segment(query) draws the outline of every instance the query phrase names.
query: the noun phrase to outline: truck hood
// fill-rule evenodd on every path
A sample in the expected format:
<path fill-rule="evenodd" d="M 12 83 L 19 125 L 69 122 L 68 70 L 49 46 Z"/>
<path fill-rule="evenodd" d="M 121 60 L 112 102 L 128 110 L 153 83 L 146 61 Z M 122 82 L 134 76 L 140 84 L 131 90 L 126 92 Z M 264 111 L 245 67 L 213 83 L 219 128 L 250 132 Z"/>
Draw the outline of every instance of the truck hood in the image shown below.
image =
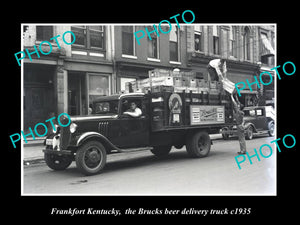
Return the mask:
<path fill-rule="evenodd" d="M 116 114 L 106 114 L 104 115 L 92 115 L 76 116 L 71 116 L 71 120 L 72 122 L 83 121 L 91 120 L 108 119 L 114 119 L 118 117 L 118 115 Z"/>

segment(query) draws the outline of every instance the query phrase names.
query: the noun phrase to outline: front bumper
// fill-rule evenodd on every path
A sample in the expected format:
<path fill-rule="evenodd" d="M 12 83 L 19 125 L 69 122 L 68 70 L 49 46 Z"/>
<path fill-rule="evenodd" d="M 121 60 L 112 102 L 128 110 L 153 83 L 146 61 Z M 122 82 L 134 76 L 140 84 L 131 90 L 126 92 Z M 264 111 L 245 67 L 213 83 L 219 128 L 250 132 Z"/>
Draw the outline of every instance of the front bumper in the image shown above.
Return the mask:
<path fill-rule="evenodd" d="M 64 155 L 71 155 L 73 154 L 72 150 L 68 149 L 61 149 L 60 138 L 60 134 L 56 135 L 57 134 L 52 134 L 50 137 L 50 135 L 46 138 L 45 143 L 45 149 L 42 150 L 43 152 L 47 154 Z"/>

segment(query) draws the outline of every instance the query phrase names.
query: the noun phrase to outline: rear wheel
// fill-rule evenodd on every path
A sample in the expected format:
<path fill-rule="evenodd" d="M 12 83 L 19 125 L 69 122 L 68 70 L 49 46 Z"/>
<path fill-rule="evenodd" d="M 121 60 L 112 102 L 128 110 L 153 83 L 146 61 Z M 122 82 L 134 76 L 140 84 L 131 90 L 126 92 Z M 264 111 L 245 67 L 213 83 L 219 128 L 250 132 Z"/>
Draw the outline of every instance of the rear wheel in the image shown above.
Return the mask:
<path fill-rule="evenodd" d="M 60 155 L 45 153 L 44 155 L 44 159 L 48 167 L 54 170 L 64 170 L 69 167 L 72 162 L 72 157 L 70 156 L 64 155 L 58 156 Z"/>
<path fill-rule="evenodd" d="M 171 150 L 171 147 L 173 146 L 157 146 L 150 150 L 155 156 L 160 157 L 164 157 L 168 155 Z"/>
<path fill-rule="evenodd" d="M 191 157 L 198 158 L 204 157 L 208 155 L 210 151 L 211 145 L 211 141 L 208 133 L 204 131 L 200 131 L 200 132 L 193 133 L 190 137 L 189 135 L 186 141 L 186 148 L 187 152 Z"/>
<path fill-rule="evenodd" d="M 76 155 L 76 165 L 80 172 L 81 172 L 86 175 L 92 175 L 100 172 L 104 167 L 106 163 L 106 151 L 104 147 L 100 142 L 95 141 L 91 141 L 84 144 L 77 150 Z"/>

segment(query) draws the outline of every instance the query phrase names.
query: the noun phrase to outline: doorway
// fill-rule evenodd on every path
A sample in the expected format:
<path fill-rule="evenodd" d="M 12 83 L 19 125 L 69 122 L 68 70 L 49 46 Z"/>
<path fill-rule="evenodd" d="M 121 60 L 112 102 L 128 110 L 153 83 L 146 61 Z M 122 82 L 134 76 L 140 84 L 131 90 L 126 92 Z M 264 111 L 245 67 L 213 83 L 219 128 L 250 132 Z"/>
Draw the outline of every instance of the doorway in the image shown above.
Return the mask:
<path fill-rule="evenodd" d="M 70 72 L 68 75 L 68 114 L 71 115 L 85 115 L 87 114 L 86 91 L 86 77 L 85 73 L 75 72 Z"/>
<path fill-rule="evenodd" d="M 53 83 L 54 69 L 53 67 L 45 65 L 32 65 L 24 64 L 24 76 L 23 99 L 23 109 L 24 123 L 23 128 L 26 132 L 30 126 L 34 130 L 34 126 L 38 123 L 45 122 L 45 120 L 50 119 L 49 115 L 54 112 L 56 112 Z M 40 129 L 43 126 L 39 126 Z M 44 133 L 42 131 L 38 133 Z"/>

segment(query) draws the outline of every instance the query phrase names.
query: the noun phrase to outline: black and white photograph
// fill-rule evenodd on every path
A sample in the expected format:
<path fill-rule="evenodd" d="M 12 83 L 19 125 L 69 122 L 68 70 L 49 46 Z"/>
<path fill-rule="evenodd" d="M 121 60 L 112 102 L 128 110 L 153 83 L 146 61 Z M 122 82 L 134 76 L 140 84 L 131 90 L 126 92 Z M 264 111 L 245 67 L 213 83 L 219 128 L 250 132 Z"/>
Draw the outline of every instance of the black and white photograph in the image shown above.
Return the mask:
<path fill-rule="evenodd" d="M 124 23 L 21 23 L 21 50 L 15 54 L 16 63 L 21 69 L 21 133 L 11 136 L 11 148 L 21 141 L 21 195 L 28 196 L 71 195 L 108 196 L 277 196 L 277 155 L 276 128 L 277 124 L 276 83 L 285 76 L 281 69 L 288 75 L 293 73 L 295 66 L 292 62 L 283 62 L 280 69 L 281 77 L 278 78 L 276 67 L 277 47 L 277 23 L 191 23 L 192 17 L 187 17 L 191 12 L 187 10 L 185 20 L 178 22 Z M 282 137 L 284 146 L 292 147 L 295 137 L 289 135 Z"/>
<path fill-rule="evenodd" d="M 296 149 L 298 100 L 297 73 L 299 45 L 297 38 L 297 2 L 215 2 L 194 2 L 188 6 L 181 2 L 94 2 L 40 2 L 29 1 L 2 8 L 9 13 L 3 13 L 2 43 L 4 47 L 2 65 L 2 109 L 3 113 L 2 122 L 6 127 L 7 147 L 3 149 L 2 160 L 3 214 L 10 222 L 35 223 L 95 223 L 125 224 L 164 223 L 178 224 L 228 222 L 272 223 L 281 219 L 292 222 L 298 214 L 298 208 L 291 203 L 296 201 L 298 153 Z"/>

